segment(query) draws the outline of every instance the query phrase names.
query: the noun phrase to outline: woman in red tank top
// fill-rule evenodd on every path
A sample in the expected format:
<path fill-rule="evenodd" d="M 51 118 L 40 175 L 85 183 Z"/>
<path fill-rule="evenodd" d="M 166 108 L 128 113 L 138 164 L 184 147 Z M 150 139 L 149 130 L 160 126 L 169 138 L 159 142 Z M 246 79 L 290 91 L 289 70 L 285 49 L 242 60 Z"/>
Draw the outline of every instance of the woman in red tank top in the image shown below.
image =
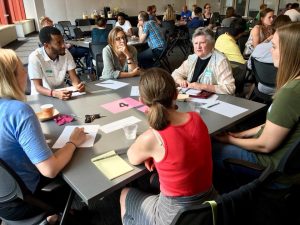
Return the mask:
<path fill-rule="evenodd" d="M 153 68 L 146 71 L 141 77 L 139 86 L 140 94 L 140 100 L 150 108 L 147 115 L 150 128 L 137 138 L 128 151 L 128 159 L 134 166 L 144 162 L 147 169 L 152 171 L 155 167 L 159 176 L 161 194 L 153 195 L 145 193 L 133 188 L 123 188 L 120 199 L 121 213 L 123 224 L 170 224 L 177 213 L 183 207 L 192 204 L 199 203 L 215 197 L 215 193 L 212 183 L 212 168 L 211 145 L 208 129 L 198 114 L 193 112 L 178 112 L 175 103 L 178 94 L 174 80 L 167 71 L 157 68 Z"/>

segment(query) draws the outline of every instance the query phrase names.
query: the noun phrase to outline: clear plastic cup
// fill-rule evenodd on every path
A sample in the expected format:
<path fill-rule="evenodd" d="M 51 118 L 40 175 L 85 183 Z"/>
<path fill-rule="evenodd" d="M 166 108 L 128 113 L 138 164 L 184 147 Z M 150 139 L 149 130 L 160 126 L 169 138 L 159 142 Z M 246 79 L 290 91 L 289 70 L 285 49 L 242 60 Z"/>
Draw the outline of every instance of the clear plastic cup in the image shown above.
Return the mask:
<path fill-rule="evenodd" d="M 191 102 L 191 105 L 192 111 L 197 112 L 199 115 L 201 111 L 201 108 L 202 104 L 197 102 Z"/>
<path fill-rule="evenodd" d="M 137 124 L 134 124 L 130 125 L 125 125 L 123 128 L 125 136 L 127 140 L 134 140 L 136 137 L 137 130 L 138 126 Z"/>

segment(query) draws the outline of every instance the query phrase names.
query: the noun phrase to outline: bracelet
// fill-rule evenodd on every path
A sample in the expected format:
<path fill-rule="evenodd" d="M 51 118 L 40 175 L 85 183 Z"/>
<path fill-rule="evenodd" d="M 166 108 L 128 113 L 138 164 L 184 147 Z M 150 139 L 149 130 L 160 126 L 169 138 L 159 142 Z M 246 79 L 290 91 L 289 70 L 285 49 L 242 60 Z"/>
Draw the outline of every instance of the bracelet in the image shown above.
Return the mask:
<path fill-rule="evenodd" d="M 53 97 L 53 90 L 51 88 L 50 92 L 50 96 Z"/>
<path fill-rule="evenodd" d="M 66 144 L 72 144 L 75 148 L 76 150 L 77 147 L 75 143 L 71 141 L 67 141 L 69 142 L 66 142 Z"/>

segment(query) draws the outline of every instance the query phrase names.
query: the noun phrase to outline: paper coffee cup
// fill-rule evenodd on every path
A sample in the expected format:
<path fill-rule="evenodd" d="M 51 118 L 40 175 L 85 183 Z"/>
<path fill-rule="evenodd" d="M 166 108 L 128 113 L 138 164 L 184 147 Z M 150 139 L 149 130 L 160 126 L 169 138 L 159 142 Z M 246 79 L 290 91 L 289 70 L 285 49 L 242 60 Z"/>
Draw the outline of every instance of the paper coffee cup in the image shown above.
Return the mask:
<path fill-rule="evenodd" d="M 51 104 L 45 104 L 40 107 L 41 109 L 42 115 L 44 118 L 48 118 L 53 116 L 54 110 L 53 105 Z"/>

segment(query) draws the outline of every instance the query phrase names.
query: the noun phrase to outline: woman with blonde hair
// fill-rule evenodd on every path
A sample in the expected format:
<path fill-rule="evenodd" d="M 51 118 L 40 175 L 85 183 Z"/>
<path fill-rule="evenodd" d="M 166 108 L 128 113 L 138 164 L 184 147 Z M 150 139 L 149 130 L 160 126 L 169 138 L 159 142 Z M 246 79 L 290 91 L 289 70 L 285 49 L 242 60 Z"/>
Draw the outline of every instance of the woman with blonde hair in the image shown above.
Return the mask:
<path fill-rule="evenodd" d="M 39 121 L 31 107 L 25 103 L 25 97 L 24 92 L 26 87 L 27 75 L 20 60 L 14 51 L 7 49 L 0 49 L 0 141 L 0 158 L 19 175 L 27 188 L 34 194 L 41 196 L 39 190 L 40 185 L 45 182 L 44 176 L 50 178 L 54 178 L 65 166 L 71 159 L 76 148 L 85 140 L 86 136 L 83 129 L 77 128 L 73 132 L 64 147 L 53 153 L 46 142 L 45 138 L 41 129 Z M 15 199 L 0 204 L 0 217 L 9 220 L 22 220 L 39 214 L 41 209 L 31 206 L 17 199 Z"/>
<path fill-rule="evenodd" d="M 103 58 L 103 63 L 104 65 L 102 73 L 102 78 L 106 79 L 115 78 L 115 79 L 120 78 L 131 77 L 138 76 L 140 72 L 139 68 L 137 64 L 137 51 L 134 46 L 127 45 L 127 37 L 124 31 L 121 27 L 114 27 L 110 32 L 108 36 L 108 45 L 104 48 L 102 52 Z"/>
<path fill-rule="evenodd" d="M 300 52 L 298 49 L 300 37 L 300 22 L 288 24 L 278 28 L 275 33 L 272 40 L 272 50 L 271 50 L 274 66 L 278 68 L 276 86 L 276 91 L 272 105 L 269 107 L 265 124 L 256 127 L 245 131 L 233 133 L 231 132 L 217 136 L 216 139 L 223 143 L 213 143 L 213 157 L 216 171 L 221 171 L 225 169 L 223 165 L 223 159 L 228 158 L 237 158 L 260 164 L 266 167 L 272 165 L 275 169 L 286 152 L 300 137 L 300 106 L 299 102 L 300 96 Z"/>
<path fill-rule="evenodd" d="M 164 11 L 163 21 L 174 21 L 174 23 L 176 19 L 176 15 L 175 12 L 173 8 L 170 4 L 168 4 L 165 13 Z"/>
<path fill-rule="evenodd" d="M 211 147 L 210 139 L 206 125 L 198 114 L 194 112 L 178 112 L 175 104 L 178 93 L 176 87 L 175 82 L 167 71 L 157 68 L 151 68 L 144 73 L 141 77 L 139 85 L 140 95 L 140 100 L 150 108 L 147 115 L 150 128 L 138 137 L 136 141 L 132 144 L 127 153 L 129 161 L 134 165 L 145 163 L 146 167 L 151 171 L 156 168 L 159 178 L 161 194 L 156 195 L 152 195 L 133 188 L 124 188 L 121 193 L 120 201 L 123 224 L 150 225 L 150 224 L 163 225 L 170 224 L 179 210 L 185 206 L 197 203 L 199 204 L 206 200 L 214 198 L 216 194 L 212 185 L 212 170 Z"/>

